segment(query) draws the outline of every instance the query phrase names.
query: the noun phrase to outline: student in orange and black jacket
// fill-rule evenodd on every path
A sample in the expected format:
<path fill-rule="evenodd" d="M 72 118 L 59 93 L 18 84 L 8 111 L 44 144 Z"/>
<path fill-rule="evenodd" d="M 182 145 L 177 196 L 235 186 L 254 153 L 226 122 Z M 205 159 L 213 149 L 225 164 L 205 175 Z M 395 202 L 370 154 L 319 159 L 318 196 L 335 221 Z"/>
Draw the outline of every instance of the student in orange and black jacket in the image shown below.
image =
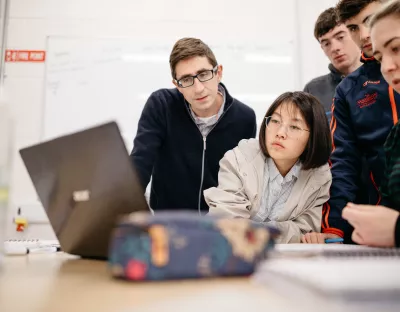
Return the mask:
<path fill-rule="evenodd" d="M 354 40 L 362 50 L 362 66 L 343 80 L 337 88 L 333 101 L 331 127 L 333 146 L 330 162 L 333 181 L 330 191 L 330 199 L 323 209 L 322 234 L 308 234 L 306 241 L 310 243 L 323 243 L 325 238 L 343 237 L 347 243 L 351 243 L 352 228 L 348 222 L 342 218 L 342 210 L 349 202 L 356 203 L 356 194 L 360 192 L 359 181 L 362 156 L 366 157 L 371 181 L 370 185 L 363 190 L 369 197 L 369 204 L 375 205 L 384 204 L 379 189 L 383 176 L 385 164 L 385 156 L 383 146 L 387 137 L 393 126 L 397 123 L 400 110 L 400 97 L 388 84 L 380 72 L 380 64 L 372 56 L 372 47 L 367 23 L 369 19 L 382 5 L 380 0 L 341 0 L 336 7 L 339 20 L 347 26 Z"/>
<path fill-rule="evenodd" d="M 391 131 L 384 145 L 386 160 L 383 180 L 381 186 L 382 197 L 386 202 L 387 207 L 349 204 L 343 210 L 342 217 L 355 227 L 351 238 L 357 243 L 371 246 L 384 247 L 400 247 L 400 136 L 400 122 L 398 122 Z M 398 51 L 400 44 L 400 0 L 397 0 L 389 2 L 378 11 L 373 17 L 370 22 L 371 36 L 375 57 L 381 64 L 381 71 L 384 78 L 393 88 L 395 92 L 400 93 L 400 55 Z"/>

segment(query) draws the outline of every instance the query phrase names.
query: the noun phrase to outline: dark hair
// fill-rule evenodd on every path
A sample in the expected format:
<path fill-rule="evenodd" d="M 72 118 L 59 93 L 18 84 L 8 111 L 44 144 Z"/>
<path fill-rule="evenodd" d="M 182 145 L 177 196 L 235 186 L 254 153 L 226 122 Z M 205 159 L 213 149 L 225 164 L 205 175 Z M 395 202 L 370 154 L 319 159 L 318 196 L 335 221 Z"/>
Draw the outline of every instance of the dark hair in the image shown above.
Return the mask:
<path fill-rule="evenodd" d="M 371 3 L 376 2 L 383 2 L 386 0 L 341 0 L 337 3 L 336 8 L 339 23 L 343 23 L 359 14 L 363 9 Z"/>
<path fill-rule="evenodd" d="M 315 24 L 314 29 L 314 34 L 315 38 L 319 41 L 320 36 L 321 37 L 333 29 L 337 26 L 339 26 L 341 23 L 338 22 L 337 16 L 335 8 L 332 7 L 322 12 L 319 16 Z"/>
<path fill-rule="evenodd" d="M 391 1 L 386 4 L 381 8 L 380 7 L 379 11 L 374 14 L 369 23 L 370 28 L 371 28 L 380 20 L 390 16 L 396 16 L 400 17 L 400 1 L 398 0 L 394 0 L 396 1 Z"/>
<path fill-rule="evenodd" d="M 281 105 L 293 105 L 299 109 L 310 130 L 310 136 L 306 148 L 299 158 L 304 170 L 307 170 L 320 167 L 327 163 L 330 156 L 332 147 L 330 131 L 327 118 L 323 107 L 317 98 L 310 94 L 305 92 L 298 91 L 296 92 L 286 92 L 279 96 L 271 105 L 265 115 L 265 117 L 271 116 Z M 259 144 L 264 156 L 269 157 L 265 141 L 266 139 L 266 127 L 265 118 L 263 119 L 259 134 Z"/>
<path fill-rule="evenodd" d="M 182 38 L 175 43 L 171 52 L 169 60 L 172 78 L 176 79 L 176 74 L 175 69 L 178 62 L 185 59 L 193 57 L 198 56 L 202 57 L 203 56 L 207 57 L 213 68 L 218 64 L 214 54 L 210 48 L 204 42 L 199 39 L 195 38 Z"/>

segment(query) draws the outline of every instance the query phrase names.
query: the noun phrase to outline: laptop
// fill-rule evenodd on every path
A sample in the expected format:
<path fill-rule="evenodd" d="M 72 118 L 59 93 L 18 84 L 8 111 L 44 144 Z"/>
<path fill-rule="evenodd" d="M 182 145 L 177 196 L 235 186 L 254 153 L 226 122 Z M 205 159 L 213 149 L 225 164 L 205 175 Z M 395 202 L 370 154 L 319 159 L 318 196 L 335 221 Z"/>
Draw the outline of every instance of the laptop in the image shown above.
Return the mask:
<path fill-rule="evenodd" d="M 86 258 L 103 259 L 107 258 L 111 233 L 120 215 L 127 214 L 138 211 L 150 211 L 144 195 L 144 191 L 128 154 L 118 126 L 114 121 L 32 146 L 20 150 L 20 154 L 61 247 L 64 252 Z"/>

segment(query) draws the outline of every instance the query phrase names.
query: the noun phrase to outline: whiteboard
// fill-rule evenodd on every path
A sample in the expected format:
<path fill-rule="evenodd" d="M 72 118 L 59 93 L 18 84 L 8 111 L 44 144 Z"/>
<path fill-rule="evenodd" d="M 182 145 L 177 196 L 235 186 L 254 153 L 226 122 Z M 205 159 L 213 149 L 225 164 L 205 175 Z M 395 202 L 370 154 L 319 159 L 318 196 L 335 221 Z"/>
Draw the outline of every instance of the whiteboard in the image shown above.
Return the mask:
<path fill-rule="evenodd" d="M 68 37 L 47 37 L 47 54 L 44 87 L 44 103 L 42 133 L 42 141 L 109 121 L 115 120 L 119 125 L 128 150 L 132 148 L 133 140 L 137 130 L 137 126 L 144 104 L 151 93 L 160 88 L 173 88 L 169 65 L 169 56 L 174 42 L 163 40 L 146 40 L 134 38 L 90 38 Z M 232 96 L 245 103 L 256 111 L 258 127 L 268 107 L 277 96 L 286 91 L 299 89 L 295 56 L 295 46 L 292 40 L 271 43 L 265 40 L 217 41 L 208 43 L 216 56 L 218 63 L 223 65 L 223 82 Z"/>

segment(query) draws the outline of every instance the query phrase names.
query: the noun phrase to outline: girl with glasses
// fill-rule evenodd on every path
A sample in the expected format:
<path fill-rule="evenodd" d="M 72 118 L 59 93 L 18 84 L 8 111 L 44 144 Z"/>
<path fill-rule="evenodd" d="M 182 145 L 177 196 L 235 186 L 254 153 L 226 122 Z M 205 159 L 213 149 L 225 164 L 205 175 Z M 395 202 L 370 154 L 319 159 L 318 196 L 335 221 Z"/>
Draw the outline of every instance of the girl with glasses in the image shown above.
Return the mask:
<path fill-rule="evenodd" d="M 331 150 L 331 140 L 329 127 L 323 106 L 314 96 L 304 92 L 286 92 L 277 98 L 269 108 L 262 123 L 258 139 L 243 139 L 236 148 L 227 152 L 220 162 L 220 168 L 218 178 L 218 187 L 211 188 L 204 191 L 205 199 L 209 207 L 209 214 L 235 218 L 245 218 L 264 223 L 277 227 L 281 232 L 278 243 L 299 243 L 303 234 L 313 231 L 319 232 L 321 228 L 322 207 L 329 197 L 329 190 L 331 183 L 331 175 L 328 160 Z"/>

